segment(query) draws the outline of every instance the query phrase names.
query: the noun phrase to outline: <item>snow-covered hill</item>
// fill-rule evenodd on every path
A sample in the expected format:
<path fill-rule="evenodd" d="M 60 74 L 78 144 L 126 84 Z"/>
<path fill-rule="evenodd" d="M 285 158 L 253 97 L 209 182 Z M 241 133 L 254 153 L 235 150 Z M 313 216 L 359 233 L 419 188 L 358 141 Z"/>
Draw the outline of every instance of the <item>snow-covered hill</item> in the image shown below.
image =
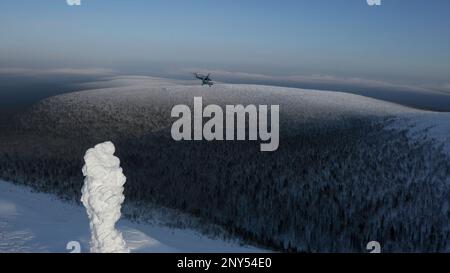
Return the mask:
<path fill-rule="evenodd" d="M 392 128 L 403 129 L 411 129 L 416 133 L 424 132 L 431 127 L 435 133 L 444 134 L 450 131 L 447 120 L 450 119 L 450 114 L 420 110 L 370 98 L 342 92 L 310 90 L 269 86 L 237 84 L 217 84 L 210 88 L 200 87 L 196 81 L 184 81 L 141 76 L 119 76 L 106 79 L 103 81 L 80 84 L 77 88 L 86 88 L 86 90 L 52 97 L 38 103 L 28 112 L 22 115 L 22 125 L 27 128 L 37 128 L 46 130 L 54 133 L 68 130 L 85 134 L 111 136 L 111 134 L 142 135 L 164 129 L 171 125 L 170 110 L 174 104 L 192 104 L 193 96 L 202 96 L 205 104 L 265 104 L 270 105 L 279 104 L 281 108 L 281 119 L 293 129 L 302 124 L 320 123 L 324 121 L 329 124 L 350 117 L 361 117 L 394 118 L 398 121 Z M 439 142 L 445 142 L 449 139 L 439 136 Z M 436 137 L 432 132 L 427 137 Z M 415 123 L 419 126 L 411 125 Z"/>
<path fill-rule="evenodd" d="M 64 202 L 52 195 L 33 192 L 26 187 L 0 181 L 0 252 L 58 252 L 62 253 L 72 251 L 65 248 L 70 241 L 78 241 L 81 245 L 81 252 L 89 252 L 89 241 L 90 235 L 88 218 L 85 209 L 80 206 Z M 210 239 L 194 231 L 175 229 L 157 225 L 139 224 L 122 219 L 118 225 L 118 229 L 123 232 L 124 237 L 132 252 L 261 252 L 265 252 L 265 250 L 247 246 L 241 246 L 234 243 Z"/>
<path fill-rule="evenodd" d="M 171 125 L 170 111 L 174 105 L 181 104 L 192 105 L 194 96 L 201 96 L 205 105 L 214 103 L 222 106 L 230 104 L 280 105 L 282 122 L 294 128 L 306 123 L 321 123 L 325 121 L 328 125 L 347 117 L 389 116 L 395 114 L 416 112 L 416 110 L 394 104 L 360 96 L 344 93 L 268 86 L 217 84 L 210 88 L 207 88 L 187 82 L 145 77 L 117 77 L 107 81 L 87 84 L 83 87 L 91 87 L 88 90 L 52 97 L 37 104 L 26 114 L 22 116 L 22 126 L 48 132 L 64 134 L 68 130 L 75 134 L 100 136 L 107 138 L 113 135 L 140 136 L 166 128 Z"/>
<path fill-rule="evenodd" d="M 178 81 L 146 77 L 129 77 L 123 76 L 80 85 L 88 90 L 47 98 L 18 116 L 17 129 L 0 138 L 0 178 L 21 183 L 71 199 L 78 199 L 82 181 L 80 160 L 86 149 L 106 140 L 115 142 L 127 180 L 125 194 L 133 209 L 126 212 L 131 218 L 140 218 L 147 213 L 145 205 L 154 204 L 200 218 L 203 222 L 186 225 L 207 232 L 209 224 L 221 226 L 229 236 L 277 249 L 319 252 L 340 251 L 364 251 L 368 241 L 381 241 L 384 251 L 450 251 L 450 159 L 450 114 L 419 110 L 347 93 L 254 85 L 217 84 L 210 88 L 200 86 L 196 81 Z M 203 96 L 203 104 L 253 104 L 280 105 L 280 148 L 274 153 L 261 153 L 258 146 L 248 142 L 174 142 L 168 131 L 173 121 L 169 115 L 174 104 L 192 105 L 194 96 Z M 185 220 L 174 224 L 186 227 Z"/>

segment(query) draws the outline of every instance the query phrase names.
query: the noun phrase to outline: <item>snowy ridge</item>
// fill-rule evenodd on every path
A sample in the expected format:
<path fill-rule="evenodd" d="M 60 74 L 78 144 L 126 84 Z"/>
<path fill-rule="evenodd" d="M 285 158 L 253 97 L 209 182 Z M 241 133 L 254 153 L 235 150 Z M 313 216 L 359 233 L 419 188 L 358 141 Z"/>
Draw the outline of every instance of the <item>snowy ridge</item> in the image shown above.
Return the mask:
<path fill-rule="evenodd" d="M 92 83 L 85 85 L 95 89 L 76 92 L 52 97 L 42 101 L 21 117 L 22 127 L 36 129 L 40 131 L 63 132 L 68 130 L 76 132 L 82 132 L 87 135 L 101 135 L 108 139 L 111 134 L 118 135 L 143 135 L 167 128 L 171 125 L 170 110 L 175 104 L 183 104 L 192 105 L 194 96 L 201 96 L 205 104 L 217 104 L 222 106 L 230 104 L 280 105 L 280 118 L 282 122 L 288 123 L 294 127 L 301 124 L 324 121 L 329 124 L 352 116 L 363 117 L 380 117 L 421 112 L 414 109 L 374 99 L 347 93 L 267 86 L 238 84 L 217 84 L 208 89 L 188 81 L 179 81 L 139 76 L 141 77 L 117 77 L 101 82 Z"/>
<path fill-rule="evenodd" d="M 82 207 L 64 202 L 52 195 L 33 192 L 28 188 L 0 180 L 0 252 L 48 252 L 67 253 L 66 244 L 70 241 L 78 241 L 81 245 L 81 252 L 89 252 L 89 221 L 85 211 Z M 118 225 L 118 229 L 122 231 L 125 239 L 132 252 L 264 252 L 264 250 L 235 244 L 222 241 L 209 239 L 191 230 L 181 230 L 147 224 L 138 224 L 122 219 Z"/>

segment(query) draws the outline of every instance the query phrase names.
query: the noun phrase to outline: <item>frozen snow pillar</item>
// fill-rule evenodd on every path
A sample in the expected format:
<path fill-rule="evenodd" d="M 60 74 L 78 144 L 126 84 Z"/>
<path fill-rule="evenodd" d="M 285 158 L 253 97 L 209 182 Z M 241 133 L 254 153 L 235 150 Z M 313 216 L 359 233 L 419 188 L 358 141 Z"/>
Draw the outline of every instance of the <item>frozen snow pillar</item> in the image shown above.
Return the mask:
<path fill-rule="evenodd" d="M 119 158 L 114 156 L 115 148 L 112 142 L 106 142 L 97 145 L 87 151 L 84 157 L 85 163 L 82 170 L 85 177 L 81 200 L 87 211 L 88 216 L 90 220 L 91 238 L 91 247 L 90 251 L 94 253 L 128 253 L 129 251 L 120 231 L 116 230 L 115 223 L 121 218 L 121 206 L 125 198 L 123 192 L 126 179 L 122 172 Z"/>

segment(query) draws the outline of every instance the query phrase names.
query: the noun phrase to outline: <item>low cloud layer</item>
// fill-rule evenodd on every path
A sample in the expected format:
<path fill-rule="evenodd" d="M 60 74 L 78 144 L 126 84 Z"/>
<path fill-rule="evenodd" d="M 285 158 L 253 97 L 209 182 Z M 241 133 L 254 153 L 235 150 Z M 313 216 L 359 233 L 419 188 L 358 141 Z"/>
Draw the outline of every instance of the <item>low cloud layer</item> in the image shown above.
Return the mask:
<path fill-rule="evenodd" d="M 437 91 L 446 93 L 450 94 L 450 83 L 444 83 L 444 84 L 433 86 L 431 86 L 432 89 Z"/>
<path fill-rule="evenodd" d="M 97 68 L 68 68 L 46 69 L 19 68 L 0 68 L 0 75 L 9 75 L 42 76 L 53 76 L 51 75 L 58 76 L 104 76 L 113 75 L 117 72 L 111 69 Z"/>
<path fill-rule="evenodd" d="M 357 89 L 364 89 L 368 88 L 373 89 L 380 89 L 394 91 L 402 91 L 417 92 L 421 93 L 426 92 L 431 93 L 442 92 L 446 92 L 450 93 L 450 83 L 438 85 L 418 85 L 395 83 L 385 81 L 362 78 L 354 77 L 339 77 L 331 75 L 320 75 L 322 74 L 309 75 L 274 76 L 270 75 L 241 72 L 233 72 L 222 70 L 206 70 L 191 68 L 189 69 L 183 69 L 183 72 L 199 71 L 205 73 L 212 73 L 216 79 L 232 80 L 245 82 L 246 81 L 268 82 L 279 83 L 285 83 L 291 85 L 322 85 L 333 87 L 347 87 Z"/>

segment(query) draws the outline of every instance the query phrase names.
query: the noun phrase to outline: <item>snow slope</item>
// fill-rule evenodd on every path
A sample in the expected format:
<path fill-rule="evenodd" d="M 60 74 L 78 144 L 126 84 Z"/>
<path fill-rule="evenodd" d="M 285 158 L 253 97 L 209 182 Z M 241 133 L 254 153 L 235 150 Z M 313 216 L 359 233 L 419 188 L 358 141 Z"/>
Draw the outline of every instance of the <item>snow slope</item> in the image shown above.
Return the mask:
<path fill-rule="evenodd" d="M 0 252 L 71 252 L 65 248 L 69 241 L 80 241 L 82 252 L 88 252 L 90 235 L 88 218 L 85 209 L 79 206 L 63 202 L 51 195 L 33 192 L 26 187 L 14 185 L 0 180 Z M 194 231 L 174 229 L 146 224 L 138 224 L 125 220 L 121 220 L 118 225 L 118 229 L 122 231 L 125 239 L 132 252 L 263 252 L 263 250 L 247 246 L 240 246 L 234 243 L 210 239 L 203 236 Z"/>
<path fill-rule="evenodd" d="M 392 119 L 393 123 L 387 127 L 396 130 L 407 130 L 409 139 L 420 141 L 429 140 L 433 142 L 438 146 L 441 146 L 445 153 L 450 156 L 450 113 L 430 112 L 423 112 L 419 113 L 415 113 L 398 115 Z"/>
<path fill-rule="evenodd" d="M 86 135 L 109 136 L 113 134 L 143 135 L 171 126 L 170 111 L 174 104 L 183 104 L 192 105 L 193 96 L 202 96 L 204 104 L 244 104 L 255 104 L 280 105 L 280 121 L 289 123 L 292 128 L 302 124 L 324 121 L 329 124 L 350 117 L 365 117 L 390 118 L 393 122 L 389 128 L 399 130 L 410 130 L 412 139 L 429 138 L 434 140 L 439 144 L 444 144 L 446 151 L 450 154 L 450 113 L 425 111 L 358 95 L 340 92 L 256 85 L 218 83 L 210 88 L 201 87 L 197 81 L 187 81 L 141 76 L 118 76 L 106 78 L 102 81 L 85 83 L 78 86 L 82 91 L 51 97 L 36 104 L 32 109 L 21 116 L 22 127 L 54 132 L 64 131 L 81 132 Z"/>
<path fill-rule="evenodd" d="M 194 96 L 202 96 L 204 104 L 217 104 L 223 106 L 229 104 L 280 105 L 280 118 L 282 122 L 288 123 L 292 126 L 320 121 L 324 121 L 330 124 L 349 116 L 365 117 L 370 116 L 386 116 L 405 113 L 416 113 L 421 111 L 399 105 L 348 93 L 256 85 L 236 84 L 216 84 L 210 88 L 194 85 L 190 82 L 184 82 L 146 77 L 119 77 L 100 82 L 86 84 L 87 90 L 51 97 L 38 103 L 21 116 L 22 126 L 52 133 L 69 131 L 89 135 L 103 136 L 109 138 L 113 135 L 139 136 L 154 132 L 171 126 L 170 111 L 175 104 L 183 104 L 192 105 Z"/>

